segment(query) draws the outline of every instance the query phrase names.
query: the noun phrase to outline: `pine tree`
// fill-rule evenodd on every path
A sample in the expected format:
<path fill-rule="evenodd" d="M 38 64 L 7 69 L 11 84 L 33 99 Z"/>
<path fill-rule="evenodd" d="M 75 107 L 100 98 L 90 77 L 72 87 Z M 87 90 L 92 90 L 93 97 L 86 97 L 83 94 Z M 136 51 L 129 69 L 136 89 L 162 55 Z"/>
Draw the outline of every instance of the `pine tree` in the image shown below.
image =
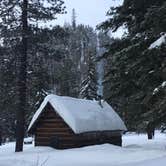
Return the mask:
<path fill-rule="evenodd" d="M 15 119 L 16 119 L 15 114 L 17 99 L 16 92 L 17 92 L 16 87 L 16 69 L 15 56 L 11 55 L 11 48 L 9 48 L 5 45 L 1 44 L 3 45 L 0 47 L 1 56 L 0 57 L 0 99 L 1 97 L 0 104 L 0 121 L 2 138 L 4 141 L 6 137 L 11 138 L 14 136 L 15 132 L 15 123 L 14 125 Z"/>
<path fill-rule="evenodd" d="M 165 44 L 157 48 L 149 49 L 151 44 L 162 36 L 165 29 L 166 22 L 165 21 L 165 7 L 166 3 L 162 0 L 157 1 L 149 0 L 146 1 L 142 0 L 138 1 L 136 0 L 132 1 L 128 0 L 125 0 L 122 6 L 112 9 L 108 12 L 112 17 L 100 26 L 103 28 L 109 30 L 115 31 L 124 24 L 128 30 L 128 34 L 121 39 L 115 40 L 110 46 L 110 50 L 104 56 L 107 60 L 105 83 L 105 96 L 110 103 L 113 103 L 115 109 L 119 111 L 126 121 L 129 129 L 147 130 L 149 127 L 154 129 L 153 125 L 154 126 L 159 126 L 165 117 L 163 113 L 164 105 L 162 109 L 162 107 L 157 107 L 158 109 L 154 110 L 153 107 L 148 104 L 149 99 L 152 95 L 155 88 L 159 86 L 164 82 L 165 78 L 163 77 L 165 69 L 163 64 L 163 60 L 165 56 Z M 156 111 L 161 115 L 159 121 L 156 115 Z M 156 99 L 156 105 L 160 105 L 159 104 Z"/>
<path fill-rule="evenodd" d="M 88 61 L 87 69 L 88 68 L 86 77 L 85 78 L 82 82 L 81 84 L 80 95 L 81 98 L 92 100 L 94 99 L 98 99 L 97 92 L 97 84 L 96 73 L 96 69 L 94 56 L 90 51 L 88 55 L 89 56 Z"/>
<path fill-rule="evenodd" d="M 70 69 L 70 73 L 75 76 L 74 77 L 70 76 L 71 82 L 70 80 L 70 84 L 73 87 L 73 82 L 75 86 L 76 87 L 72 89 L 75 91 L 72 93 L 72 97 L 74 93 L 76 95 L 73 96 L 78 97 L 79 95 L 80 89 L 80 85 L 82 81 L 86 75 L 88 69 L 87 64 L 88 66 L 88 52 L 91 51 L 91 52 L 95 57 L 96 55 L 96 51 L 97 37 L 96 33 L 93 29 L 92 27 L 87 26 L 80 24 L 82 25 L 77 25 L 76 29 L 74 30 L 71 25 L 66 25 L 65 27 L 66 33 L 67 31 L 69 35 L 67 39 L 65 40 L 67 41 L 66 46 L 67 47 L 66 49 L 67 51 L 66 58 L 71 61 L 72 65 Z M 68 77 L 70 75 L 69 73 Z M 73 90 L 69 91 L 72 92 L 72 91 Z"/>
<path fill-rule="evenodd" d="M 14 30 L 18 32 L 19 33 L 15 33 L 9 38 L 21 38 L 20 47 L 19 67 L 18 86 L 18 104 L 17 119 L 16 140 L 16 147 L 15 151 L 22 151 L 23 149 L 24 127 L 25 122 L 24 117 L 25 119 L 26 103 L 26 94 L 27 86 L 26 88 L 27 70 L 27 64 L 28 42 L 28 32 L 31 26 L 30 25 L 34 26 L 33 22 L 44 20 L 42 21 L 52 20 L 56 18 L 56 14 L 62 13 L 64 8 L 62 7 L 63 3 L 63 1 L 59 0 L 53 1 L 55 0 L 48 1 L 46 2 L 50 5 L 46 6 L 45 5 L 46 1 L 42 0 L 35 2 L 31 0 L 15 1 L 2 0 L 0 3 L 0 8 L 3 9 L 0 13 L 2 21 L 1 25 L 2 29 L 1 30 L 4 36 L 5 34 L 6 36 L 5 31 L 11 30 L 9 31 Z"/>

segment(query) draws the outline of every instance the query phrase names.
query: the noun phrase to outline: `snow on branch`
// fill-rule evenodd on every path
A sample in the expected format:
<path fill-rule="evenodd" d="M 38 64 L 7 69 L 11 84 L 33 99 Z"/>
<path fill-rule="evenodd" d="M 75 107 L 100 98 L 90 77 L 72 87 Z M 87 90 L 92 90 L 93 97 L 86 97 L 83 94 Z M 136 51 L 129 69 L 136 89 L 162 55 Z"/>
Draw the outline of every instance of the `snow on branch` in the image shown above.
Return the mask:
<path fill-rule="evenodd" d="M 153 95 L 155 95 L 162 89 L 166 87 L 166 81 L 163 82 L 163 83 L 153 90 Z"/>
<path fill-rule="evenodd" d="M 148 49 L 150 50 L 154 48 L 160 47 L 162 44 L 166 43 L 166 33 L 163 34 L 165 35 L 163 35 L 150 45 Z"/>

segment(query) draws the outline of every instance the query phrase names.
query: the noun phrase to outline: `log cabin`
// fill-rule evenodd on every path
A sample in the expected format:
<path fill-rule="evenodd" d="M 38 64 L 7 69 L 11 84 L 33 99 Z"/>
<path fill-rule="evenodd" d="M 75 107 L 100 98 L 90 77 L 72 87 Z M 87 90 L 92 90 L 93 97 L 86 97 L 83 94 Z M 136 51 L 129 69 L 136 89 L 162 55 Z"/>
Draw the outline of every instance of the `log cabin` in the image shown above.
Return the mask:
<path fill-rule="evenodd" d="M 32 119 L 28 128 L 28 133 L 34 135 L 35 139 L 35 146 L 50 146 L 57 149 L 63 149 L 81 147 L 90 145 L 94 145 L 108 143 L 121 146 L 122 144 L 122 135 L 123 131 L 127 130 L 125 125 L 119 116 L 106 101 L 99 102 L 91 100 L 79 99 L 54 95 L 48 95 L 44 100 L 34 115 Z"/>

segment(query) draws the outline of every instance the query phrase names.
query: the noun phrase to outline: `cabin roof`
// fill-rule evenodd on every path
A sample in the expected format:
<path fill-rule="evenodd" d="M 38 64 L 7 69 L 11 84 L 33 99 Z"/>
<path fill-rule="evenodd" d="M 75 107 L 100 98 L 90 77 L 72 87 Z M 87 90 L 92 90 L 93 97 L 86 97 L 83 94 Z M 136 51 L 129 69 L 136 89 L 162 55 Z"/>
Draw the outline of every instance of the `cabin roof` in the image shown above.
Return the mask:
<path fill-rule="evenodd" d="M 127 130 L 125 125 L 124 123 L 119 116 L 106 101 L 102 101 L 101 106 L 98 101 L 89 100 L 72 98 L 73 97 L 66 97 L 54 95 L 48 95 L 44 100 L 37 111 L 36 112 L 33 117 L 28 128 L 28 132 L 31 129 L 39 117 L 40 115 L 44 110 L 45 106 L 49 103 L 53 107 L 54 111 L 58 113 L 62 118 L 69 126 L 73 131 L 73 132 L 77 134 L 86 132 L 97 131 L 106 131 L 110 130 L 114 131 L 116 130 L 120 130 L 122 131 Z"/>

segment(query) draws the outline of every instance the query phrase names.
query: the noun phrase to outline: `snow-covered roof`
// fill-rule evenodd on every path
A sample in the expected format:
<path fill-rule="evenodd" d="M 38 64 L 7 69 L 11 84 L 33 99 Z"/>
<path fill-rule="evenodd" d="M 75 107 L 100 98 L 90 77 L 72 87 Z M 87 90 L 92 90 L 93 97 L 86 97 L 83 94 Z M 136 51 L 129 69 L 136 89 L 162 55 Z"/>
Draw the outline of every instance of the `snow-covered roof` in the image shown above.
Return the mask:
<path fill-rule="evenodd" d="M 44 110 L 45 107 L 49 102 L 54 109 L 63 119 L 76 134 L 81 133 L 93 131 L 104 131 L 113 130 L 111 131 L 118 130 L 123 130 L 121 131 L 127 130 L 125 125 L 124 123 L 119 116 L 106 101 L 102 101 L 102 107 L 101 104 L 100 106 L 98 101 L 89 100 L 72 98 L 70 97 L 65 97 L 54 95 L 48 95 L 44 100 L 43 102 L 39 108 L 34 115 L 32 119 L 28 128 L 28 132 L 30 130 L 40 115 Z"/>

